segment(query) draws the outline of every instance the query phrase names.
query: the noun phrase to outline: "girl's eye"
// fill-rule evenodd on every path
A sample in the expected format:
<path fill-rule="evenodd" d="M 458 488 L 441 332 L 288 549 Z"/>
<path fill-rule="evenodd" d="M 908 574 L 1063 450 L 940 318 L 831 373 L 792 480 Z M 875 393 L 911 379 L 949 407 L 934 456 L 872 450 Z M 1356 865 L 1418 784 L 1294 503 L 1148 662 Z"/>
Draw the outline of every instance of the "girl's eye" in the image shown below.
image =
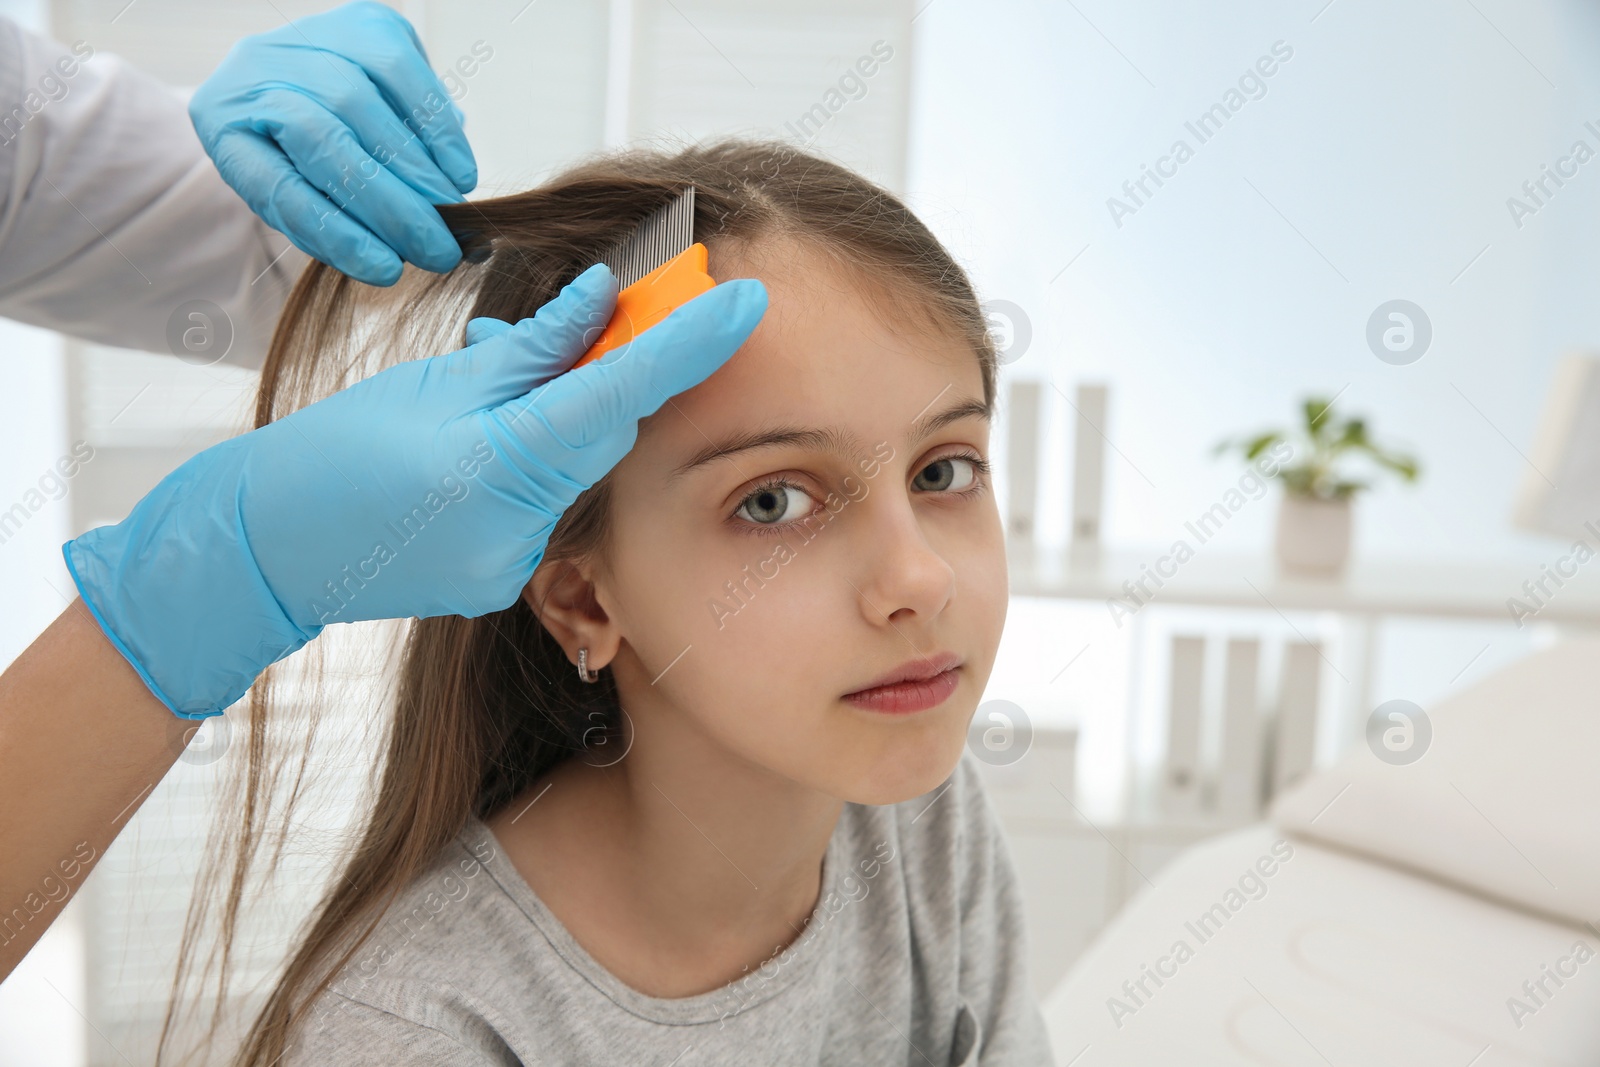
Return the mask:
<path fill-rule="evenodd" d="M 913 482 L 921 489 L 938 492 L 962 492 L 973 486 L 979 472 L 987 470 L 987 463 L 978 457 L 965 455 L 951 455 L 932 462 L 919 471 Z M 965 470 L 964 476 L 956 465 L 961 464 Z"/>
<path fill-rule="evenodd" d="M 802 488 L 786 482 L 774 482 L 760 487 L 744 500 L 735 514 L 759 525 L 776 525 L 800 519 L 815 509 L 804 505 L 812 499 Z"/>

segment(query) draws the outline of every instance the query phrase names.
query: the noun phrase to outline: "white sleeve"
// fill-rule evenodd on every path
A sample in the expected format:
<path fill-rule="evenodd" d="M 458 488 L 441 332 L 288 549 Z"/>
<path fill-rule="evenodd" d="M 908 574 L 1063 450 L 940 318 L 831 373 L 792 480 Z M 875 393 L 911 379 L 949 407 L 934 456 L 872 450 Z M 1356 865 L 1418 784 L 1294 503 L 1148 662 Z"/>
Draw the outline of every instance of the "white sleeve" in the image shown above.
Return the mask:
<path fill-rule="evenodd" d="M 86 41 L 68 47 L 29 33 L 0 17 L 0 315 L 96 342 L 160 352 L 175 351 L 168 332 L 181 336 L 192 309 L 213 305 L 227 316 L 218 328 L 232 328 L 226 363 L 259 368 L 283 299 L 309 258 L 260 220 L 220 177 L 193 131 L 185 103 L 177 93 L 110 54 L 97 53 Z"/>

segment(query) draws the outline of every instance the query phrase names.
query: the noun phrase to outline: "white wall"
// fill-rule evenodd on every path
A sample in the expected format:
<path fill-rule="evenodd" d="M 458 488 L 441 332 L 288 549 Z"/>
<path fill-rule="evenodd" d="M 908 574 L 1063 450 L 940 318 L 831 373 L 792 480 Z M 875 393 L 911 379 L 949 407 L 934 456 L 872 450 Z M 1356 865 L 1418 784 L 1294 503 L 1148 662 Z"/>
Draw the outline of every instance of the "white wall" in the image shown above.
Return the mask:
<path fill-rule="evenodd" d="M 1109 472 L 1108 542 L 1164 545 L 1238 473 L 1208 453 L 1218 437 L 1287 422 L 1297 399 L 1310 391 L 1343 392 L 1340 406 L 1369 415 L 1379 438 L 1417 451 L 1426 470 L 1415 490 L 1388 483 L 1359 504 L 1357 543 L 1362 554 L 1479 560 L 1543 561 L 1553 542 L 1511 531 L 1507 515 L 1554 361 L 1564 349 L 1600 341 L 1595 232 L 1600 160 L 1591 163 L 1519 230 L 1504 202 L 1580 137 L 1600 151 L 1583 120 L 1600 118 L 1596 68 L 1600 29 L 1592 6 L 1483 0 L 1474 4 L 1345 0 L 1293 4 L 1055 3 L 1003 0 L 989 4 L 934 2 L 920 18 L 910 183 L 918 206 L 969 261 L 987 294 L 1019 302 L 1033 319 L 1034 346 L 1010 372 L 1068 384 L 1089 377 L 1113 384 L 1110 438 L 1147 479 L 1114 459 Z M 1380 363 L 1364 342 L 1365 321 L 1378 304 L 1400 296 L 1422 305 L 1435 327 L 1431 350 L 1410 367 Z M 1294 54 L 1210 141 L 1201 144 L 1183 128 L 1280 39 Z M 1182 136 L 1197 150 L 1119 229 L 1105 202 Z M 1273 511 L 1264 505 L 1240 514 L 1216 543 L 1222 551 L 1266 548 Z M 1044 536 L 1064 533 L 1059 494 Z"/>

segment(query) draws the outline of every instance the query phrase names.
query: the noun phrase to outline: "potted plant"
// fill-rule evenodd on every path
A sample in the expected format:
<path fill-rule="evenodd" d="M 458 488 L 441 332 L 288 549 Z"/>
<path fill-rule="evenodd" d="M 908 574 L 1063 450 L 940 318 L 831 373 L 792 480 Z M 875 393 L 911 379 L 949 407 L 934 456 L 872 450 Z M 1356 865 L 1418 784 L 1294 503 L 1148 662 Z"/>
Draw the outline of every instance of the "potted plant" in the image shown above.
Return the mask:
<path fill-rule="evenodd" d="M 1219 442 L 1213 454 L 1236 449 L 1251 462 L 1284 441 L 1291 445 L 1294 462 L 1279 466 L 1271 475 L 1283 483 L 1276 533 L 1275 554 L 1284 570 L 1328 576 L 1342 573 L 1350 554 L 1353 496 L 1370 483 L 1349 477 L 1345 468 L 1350 457 L 1362 457 L 1379 471 L 1391 471 L 1409 483 L 1417 481 L 1420 471 L 1416 458 L 1379 447 L 1370 439 L 1364 418 L 1344 418 L 1334 413 L 1331 400 L 1316 396 L 1302 401 L 1302 425 L 1294 438 L 1280 429 Z"/>

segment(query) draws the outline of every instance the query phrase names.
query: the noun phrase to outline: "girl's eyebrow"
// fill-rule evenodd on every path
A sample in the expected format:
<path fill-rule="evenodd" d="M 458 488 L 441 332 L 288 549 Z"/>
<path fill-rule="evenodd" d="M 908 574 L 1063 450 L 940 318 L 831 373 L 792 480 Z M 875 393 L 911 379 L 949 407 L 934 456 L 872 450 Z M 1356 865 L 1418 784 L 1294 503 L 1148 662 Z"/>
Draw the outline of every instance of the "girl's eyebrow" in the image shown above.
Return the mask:
<path fill-rule="evenodd" d="M 726 456 L 755 449 L 779 446 L 796 446 L 815 451 L 827 451 L 846 457 L 866 451 L 856 434 L 838 427 L 819 428 L 780 427 L 768 430 L 747 431 L 707 445 L 669 474 L 668 481 Z M 942 411 L 919 418 L 911 427 L 907 443 L 912 447 L 947 424 L 968 418 L 990 419 L 990 407 L 978 399 L 969 397 Z"/>

